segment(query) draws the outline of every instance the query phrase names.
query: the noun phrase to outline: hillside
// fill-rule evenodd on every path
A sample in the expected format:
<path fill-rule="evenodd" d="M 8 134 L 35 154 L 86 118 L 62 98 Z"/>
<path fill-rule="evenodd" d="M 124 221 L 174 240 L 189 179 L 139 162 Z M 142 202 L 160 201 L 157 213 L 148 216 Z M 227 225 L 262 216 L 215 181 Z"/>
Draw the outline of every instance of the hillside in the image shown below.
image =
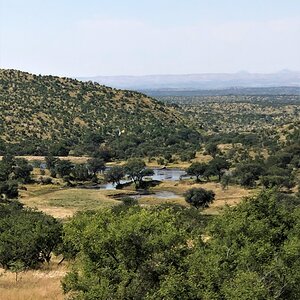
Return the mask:
<path fill-rule="evenodd" d="M 70 150 L 84 154 L 85 150 L 77 146 L 87 142 L 91 133 L 103 136 L 99 140 L 107 146 L 116 148 L 120 153 L 128 151 L 126 155 L 130 155 L 143 144 L 148 150 L 141 150 L 141 152 L 155 151 L 158 145 L 170 148 L 178 141 L 168 142 L 168 139 L 176 137 L 176 131 L 182 138 L 182 132 L 189 134 L 191 130 L 187 129 L 183 124 L 183 116 L 171 106 L 159 102 L 140 93 L 124 90 L 118 90 L 90 82 L 82 82 L 73 79 L 48 76 L 35 75 L 15 70 L 0 70 L 0 113 L 1 117 L 0 130 L 0 135 L 4 143 L 10 147 L 14 146 L 14 152 L 18 154 L 45 154 L 48 148 L 55 144 L 62 143 Z"/>

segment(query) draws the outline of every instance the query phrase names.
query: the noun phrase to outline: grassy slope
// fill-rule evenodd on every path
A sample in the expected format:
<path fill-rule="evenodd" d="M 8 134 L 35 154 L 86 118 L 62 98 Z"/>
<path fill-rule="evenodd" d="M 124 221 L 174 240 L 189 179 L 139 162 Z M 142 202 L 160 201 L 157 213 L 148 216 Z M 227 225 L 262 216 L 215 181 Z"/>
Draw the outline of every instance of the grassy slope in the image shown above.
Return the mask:
<path fill-rule="evenodd" d="M 173 108 L 137 92 L 118 90 L 90 82 L 84 83 L 73 79 L 50 76 L 39 76 L 15 70 L 6 70 L 0 69 L 0 137 L 8 142 L 18 142 L 26 140 L 58 140 L 64 138 L 80 138 L 85 132 L 99 130 L 109 135 L 115 135 L 117 129 L 124 130 L 124 134 L 134 132 L 138 124 L 144 130 L 143 134 L 147 136 L 147 130 L 151 130 L 157 126 L 175 128 L 182 120 L 182 115 Z"/>

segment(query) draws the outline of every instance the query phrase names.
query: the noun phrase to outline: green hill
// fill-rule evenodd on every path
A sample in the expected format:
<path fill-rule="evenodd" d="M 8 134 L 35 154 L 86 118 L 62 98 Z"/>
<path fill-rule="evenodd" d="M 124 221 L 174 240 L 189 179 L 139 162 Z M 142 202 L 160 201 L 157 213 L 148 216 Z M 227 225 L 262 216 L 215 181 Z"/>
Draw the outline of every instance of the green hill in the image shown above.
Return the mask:
<path fill-rule="evenodd" d="M 166 105 L 143 94 L 131 91 L 113 89 L 96 83 L 79 81 L 75 79 L 36 75 L 14 70 L 6 70 L 0 69 L 0 123 L 0 134 L 2 141 L 0 149 L 4 150 L 5 145 L 16 154 L 35 154 L 44 155 L 51 151 L 58 155 L 70 153 L 77 154 L 83 154 L 103 148 L 109 149 L 114 156 L 122 158 L 134 155 L 159 155 L 167 152 L 174 153 L 184 149 L 194 150 L 199 141 L 200 137 L 198 133 L 185 125 L 183 115 L 172 106 Z"/>

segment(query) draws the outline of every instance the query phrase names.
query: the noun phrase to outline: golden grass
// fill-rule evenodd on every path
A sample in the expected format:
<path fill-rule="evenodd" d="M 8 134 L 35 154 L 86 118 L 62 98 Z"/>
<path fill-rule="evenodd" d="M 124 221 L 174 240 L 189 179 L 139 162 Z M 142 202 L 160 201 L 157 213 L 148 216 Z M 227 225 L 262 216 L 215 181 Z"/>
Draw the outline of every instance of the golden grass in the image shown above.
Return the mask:
<path fill-rule="evenodd" d="M 238 204 L 243 198 L 252 194 L 257 190 L 249 190 L 236 185 L 232 185 L 224 190 L 220 184 L 215 182 L 201 183 L 196 183 L 190 180 L 179 181 L 181 182 L 167 181 L 163 182 L 152 190 L 159 191 L 168 191 L 173 192 L 179 195 L 179 198 L 173 199 L 176 203 L 185 205 L 185 201 L 183 195 L 186 191 L 192 188 L 202 188 L 214 191 L 216 195 L 215 200 L 205 211 L 205 213 L 210 214 L 217 214 L 225 205 L 232 206 Z M 159 200 L 164 200 L 163 198 Z"/>
<path fill-rule="evenodd" d="M 62 265 L 63 266 L 58 266 L 57 263 L 50 263 L 49 267 L 46 266 L 40 270 L 34 270 L 23 272 L 18 275 L 18 282 L 15 281 L 15 274 L 11 272 L 6 271 L 6 272 L 2 269 L 0 269 L 0 300 L 5 300 L 63 300 L 64 296 L 61 288 L 60 281 L 66 273 L 66 267 Z"/>

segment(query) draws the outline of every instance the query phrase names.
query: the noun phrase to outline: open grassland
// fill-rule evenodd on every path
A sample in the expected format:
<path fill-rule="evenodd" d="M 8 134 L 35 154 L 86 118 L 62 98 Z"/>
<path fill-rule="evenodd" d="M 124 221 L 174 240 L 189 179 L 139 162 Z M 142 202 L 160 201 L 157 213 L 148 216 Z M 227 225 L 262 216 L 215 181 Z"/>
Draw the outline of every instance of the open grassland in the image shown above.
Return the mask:
<path fill-rule="evenodd" d="M 0 269 L 0 299 L 3 300 L 60 300 L 64 299 L 64 298 L 60 284 L 60 281 L 66 273 L 66 266 L 58 266 L 56 261 L 49 264 L 49 266 L 45 265 L 42 269 L 38 270 L 33 270 L 25 272 L 18 274 L 18 280 L 16 283 L 15 274 L 11 272 L 6 272 L 2 269 Z"/>
<path fill-rule="evenodd" d="M 136 194 L 131 187 L 121 190 L 87 189 L 73 188 L 62 188 L 56 185 L 35 185 L 27 185 L 27 190 L 21 191 L 21 200 L 26 206 L 35 208 L 58 218 L 66 218 L 71 216 L 76 212 L 82 210 L 87 210 L 103 208 L 119 204 L 118 196 Z M 165 181 L 149 191 L 156 192 L 160 192 L 167 191 L 175 193 L 179 197 L 167 197 L 161 198 L 154 195 L 144 196 L 138 198 L 139 204 L 143 206 L 154 205 L 165 203 L 174 203 L 183 205 L 187 205 L 184 199 L 184 193 L 189 189 L 197 187 L 213 190 L 216 195 L 215 202 L 204 212 L 210 214 L 215 214 L 226 205 L 235 205 L 240 202 L 242 198 L 248 196 L 256 190 L 248 190 L 238 186 L 230 186 L 224 190 L 219 183 L 196 183 L 191 180 L 183 180 L 181 181 Z"/>
<path fill-rule="evenodd" d="M 82 210 L 95 209 L 114 205 L 119 203 L 121 203 L 110 196 L 124 192 L 122 191 L 100 190 L 90 189 L 68 188 L 63 188 L 53 185 L 36 185 L 27 185 L 27 191 L 21 191 L 21 202 L 25 204 L 26 206 L 36 208 L 57 218 L 65 218 L 73 215 L 77 211 Z"/>
<path fill-rule="evenodd" d="M 192 188 L 203 188 L 209 190 L 213 190 L 216 196 L 214 202 L 204 212 L 208 214 L 215 214 L 219 212 L 223 208 L 227 205 L 232 206 L 238 204 L 243 198 L 248 196 L 256 192 L 256 190 L 252 190 L 246 189 L 236 185 L 232 185 L 225 189 L 222 188 L 221 184 L 215 182 L 203 183 L 195 183 L 195 181 L 187 180 L 176 182 L 168 181 L 162 182 L 160 185 L 154 188 L 155 191 L 167 191 L 174 192 L 180 196 L 177 198 L 171 199 L 167 199 L 167 202 L 171 202 L 184 205 L 187 205 L 184 199 L 183 194 L 188 190 Z M 149 201 L 149 204 L 155 204 L 164 202 L 164 199 L 160 199 L 155 201 L 152 198 L 152 201 Z M 144 201 L 148 199 L 143 199 Z"/>

